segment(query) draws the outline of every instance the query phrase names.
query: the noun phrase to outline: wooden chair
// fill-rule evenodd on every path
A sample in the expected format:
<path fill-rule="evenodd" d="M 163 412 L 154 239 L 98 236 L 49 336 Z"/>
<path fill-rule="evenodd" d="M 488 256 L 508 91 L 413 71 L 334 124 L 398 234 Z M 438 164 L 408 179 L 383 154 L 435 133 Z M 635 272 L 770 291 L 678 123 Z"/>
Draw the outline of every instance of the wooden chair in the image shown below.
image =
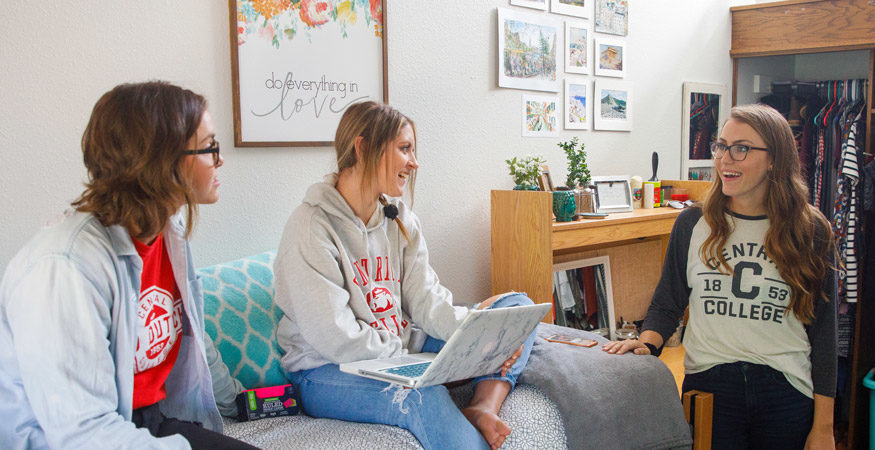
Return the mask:
<path fill-rule="evenodd" d="M 713 411 L 714 403 L 713 394 L 692 390 L 683 394 L 683 406 L 686 420 L 691 425 L 693 440 L 693 450 L 709 450 L 711 447 L 712 431 Z"/>

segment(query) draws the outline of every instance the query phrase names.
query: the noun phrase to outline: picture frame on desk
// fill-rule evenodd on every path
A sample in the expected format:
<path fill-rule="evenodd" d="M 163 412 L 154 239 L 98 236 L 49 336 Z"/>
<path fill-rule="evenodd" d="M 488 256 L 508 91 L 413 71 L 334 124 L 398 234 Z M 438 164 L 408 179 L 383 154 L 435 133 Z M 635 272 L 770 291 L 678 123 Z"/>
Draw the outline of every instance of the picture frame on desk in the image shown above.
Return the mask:
<path fill-rule="evenodd" d="M 554 191 L 554 187 L 549 167 L 546 165 L 541 165 L 541 172 L 538 179 L 539 190 L 550 192 Z"/>
<path fill-rule="evenodd" d="M 592 182 L 596 187 L 596 200 L 598 213 L 607 213 L 632 212 L 633 210 L 631 183 L 629 176 L 593 176 Z"/>

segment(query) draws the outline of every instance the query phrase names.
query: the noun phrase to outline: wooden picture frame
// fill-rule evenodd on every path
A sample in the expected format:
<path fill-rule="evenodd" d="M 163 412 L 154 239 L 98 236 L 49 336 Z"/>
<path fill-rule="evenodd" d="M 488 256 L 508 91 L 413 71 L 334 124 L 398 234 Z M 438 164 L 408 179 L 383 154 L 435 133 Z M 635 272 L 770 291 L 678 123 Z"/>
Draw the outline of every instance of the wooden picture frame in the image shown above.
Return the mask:
<path fill-rule="evenodd" d="M 547 165 L 542 165 L 540 174 L 538 180 L 539 190 L 551 192 L 555 190 L 549 168 Z"/>
<path fill-rule="evenodd" d="M 247 0 L 229 0 L 231 68 L 235 147 L 298 147 L 331 146 L 340 117 L 349 105 L 366 100 L 388 103 L 386 16 L 386 0 L 371 2 L 371 8 L 350 9 L 348 3 L 333 4 L 330 11 L 300 7 L 284 3 L 279 6 Z"/>
<path fill-rule="evenodd" d="M 630 176 L 592 176 L 592 183 L 595 187 L 597 210 L 598 213 L 608 213 L 633 212 L 633 200 L 631 188 Z"/>

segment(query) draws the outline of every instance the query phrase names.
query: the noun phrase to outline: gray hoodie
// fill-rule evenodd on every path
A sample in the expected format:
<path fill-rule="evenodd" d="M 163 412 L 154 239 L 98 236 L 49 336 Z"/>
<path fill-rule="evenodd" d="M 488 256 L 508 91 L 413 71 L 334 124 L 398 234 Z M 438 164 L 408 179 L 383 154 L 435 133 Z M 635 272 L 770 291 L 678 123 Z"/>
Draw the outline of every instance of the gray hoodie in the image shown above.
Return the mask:
<path fill-rule="evenodd" d="M 310 186 L 302 204 L 295 209 L 285 227 L 274 265 L 275 277 L 275 302 L 284 312 L 277 329 L 278 342 L 285 352 L 282 362 L 283 368 L 290 372 L 313 368 L 326 364 L 396 356 L 407 353 L 413 322 L 429 335 L 444 340 L 448 339 L 468 313 L 468 307 L 453 306 L 453 296 L 439 281 L 428 260 L 428 253 L 418 218 L 399 200 L 396 204 L 410 238 L 408 243 L 394 221 L 385 218 L 382 208 L 378 207 L 366 225 L 356 215 L 335 187 L 338 175 L 329 173 L 323 181 Z"/>

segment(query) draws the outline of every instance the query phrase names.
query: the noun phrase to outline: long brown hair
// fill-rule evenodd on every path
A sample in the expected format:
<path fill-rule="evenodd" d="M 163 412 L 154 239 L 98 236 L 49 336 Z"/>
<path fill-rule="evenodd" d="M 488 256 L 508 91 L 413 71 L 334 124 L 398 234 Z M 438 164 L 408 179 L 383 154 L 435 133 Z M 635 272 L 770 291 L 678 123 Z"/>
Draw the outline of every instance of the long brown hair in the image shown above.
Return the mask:
<path fill-rule="evenodd" d="M 363 137 L 360 145 L 364 187 L 369 187 L 374 180 L 379 162 L 392 142 L 396 139 L 403 128 L 408 125 L 413 129 L 414 140 L 413 151 L 416 155 L 416 133 L 414 121 L 390 106 L 372 101 L 366 101 L 351 105 L 341 117 L 335 136 L 335 146 L 339 173 L 356 165 L 359 161 L 355 148 L 355 143 L 358 137 Z M 408 185 L 412 203 L 416 173 L 415 169 L 410 175 Z M 396 217 L 395 221 L 405 238 L 409 240 L 408 232 L 400 219 Z M 379 199 L 381 204 L 386 205 L 386 199 L 381 195 Z"/>
<path fill-rule="evenodd" d="M 185 236 L 189 236 L 197 216 L 197 205 L 190 180 L 180 165 L 188 141 L 196 134 L 206 107 L 206 98 L 193 92 L 162 81 L 119 85 L 102 96 L 95 105 L 81 142 L 83 157 L 89 178 L 84 192 L 72 205 L 79 211 L 92 213 L 104 226 L 122 225 L 138 239 L 159 234 L 178 209 L 180 202 L 184 202 L 187 210 Z"/>
<path fill-rule="evenodd" d="M 810 323 L 814 316 L 814 301 L 818 296 L 826 298 L 822 290 L 822 283 L 830 268 L 823 256 L 829 252 L 836 253 L 830 224 L 820 211 L 807 203 L 808 189 L 801 176 L 799 159 L 793 134 L 785 118 L 777 111 L 765 105 L 741 105 L 732 108 L 729 119 L 749 125 L 765 142 L 772 168 L 768 172 L 764 204 L 770 224 L 765 236 L 764 245 L 767 256 L 774 261 L 781 276 L 791 287 L 791 295 L 788 307 L 801 322 Z M 702 261 L 729 273 L 733 272 L 722 252 L 732 230 L 726 215 L 728 207 L 728 197 L 722 193 L 722 178 L 716 175 L 703 204 L 703 216 L 712 231 L 698 251 Z"/>

